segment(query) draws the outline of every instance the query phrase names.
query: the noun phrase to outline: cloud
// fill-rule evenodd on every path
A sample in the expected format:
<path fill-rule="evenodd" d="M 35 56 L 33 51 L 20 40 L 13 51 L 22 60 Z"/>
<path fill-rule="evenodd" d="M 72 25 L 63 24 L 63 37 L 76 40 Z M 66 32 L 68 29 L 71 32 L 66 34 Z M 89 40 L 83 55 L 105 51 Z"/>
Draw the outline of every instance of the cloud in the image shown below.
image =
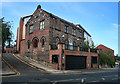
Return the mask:
<path fill-rule="evenodd" d="M 119 25 L 120 28 L 120 25 L 116 24 L 111 24 L 116 28 L 118 28 Z"/>

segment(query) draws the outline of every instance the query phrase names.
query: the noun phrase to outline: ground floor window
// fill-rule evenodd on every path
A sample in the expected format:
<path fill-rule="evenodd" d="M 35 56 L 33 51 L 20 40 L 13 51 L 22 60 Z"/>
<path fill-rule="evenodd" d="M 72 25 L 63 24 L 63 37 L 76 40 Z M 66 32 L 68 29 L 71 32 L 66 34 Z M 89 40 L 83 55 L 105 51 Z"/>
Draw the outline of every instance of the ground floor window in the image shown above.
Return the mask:
<path fill-rule="evenodd" d="M 30 47 L 30 42 L 28 40 L 27 44 L 29 50 Z"/>
<path fill-rule="evenodd" d="M 42 47 L 44 47 L 45 41 L 43 37 L 42 40 Z"/>
<path fill-rule="evenodd" d="M 53 65 L 54 63 L 58 63 L 58 55 L 52 55 L 52 61 Z"/>
<path fill-rule="evenodd" d="M 97 64 L 97 57 L 92 57 L 92 62 L 93 64 Z"/>
<path fill-rule="evenodd" d="M 33 47 L 36 48 L 38 47 L 38 39 L 36 38 L 34 39 L 33 40 Z"/>

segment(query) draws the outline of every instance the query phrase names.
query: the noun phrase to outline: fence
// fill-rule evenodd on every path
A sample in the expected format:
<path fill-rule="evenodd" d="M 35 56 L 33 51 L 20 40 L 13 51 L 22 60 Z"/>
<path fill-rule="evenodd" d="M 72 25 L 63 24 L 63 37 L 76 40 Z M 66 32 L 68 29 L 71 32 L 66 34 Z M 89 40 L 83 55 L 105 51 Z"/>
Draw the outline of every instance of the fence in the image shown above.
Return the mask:
<path fill-rule="evenodd" d="M 79 51 L 89 52 L 88 49 L 89 48 L 77 46 L 69 45 L 65 45 L 65 50 L 69 50 L 78 51 L 78 47 L 79 49 Z M 57 50 L 58 48 L 58 46 L 54 45 L 53 43 L 51 46 L 51 50 Z M 90 52 L 97 53 L 97 49 L 91 49 L 90 47 Z"/>

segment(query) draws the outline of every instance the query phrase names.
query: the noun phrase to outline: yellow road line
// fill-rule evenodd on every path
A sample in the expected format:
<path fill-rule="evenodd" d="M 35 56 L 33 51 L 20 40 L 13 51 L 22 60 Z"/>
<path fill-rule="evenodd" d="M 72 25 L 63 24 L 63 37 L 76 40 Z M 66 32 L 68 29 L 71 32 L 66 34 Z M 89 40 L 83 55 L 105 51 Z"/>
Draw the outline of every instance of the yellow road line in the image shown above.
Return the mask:
<path fill-rule="evenodd" d="M 13 56 L 25 64 L 29 65 L 31 67 L 41 71 L 50 73 L 50 72 L 43 70 L 32 65 L 24 61 L 13 54 Z"/>
<path fill-rule="evenodd" d="M 1 57 L 1 54 L 0 56 L 5 63 L 15 72 L 18 74 L 12 75 L 4 76 L 0 76 L 1 77 L 8 77 L 15 76 L 19 76 L 20 74 L 20 72 L 19 72 L 12 67 L 5 59 Z"/>

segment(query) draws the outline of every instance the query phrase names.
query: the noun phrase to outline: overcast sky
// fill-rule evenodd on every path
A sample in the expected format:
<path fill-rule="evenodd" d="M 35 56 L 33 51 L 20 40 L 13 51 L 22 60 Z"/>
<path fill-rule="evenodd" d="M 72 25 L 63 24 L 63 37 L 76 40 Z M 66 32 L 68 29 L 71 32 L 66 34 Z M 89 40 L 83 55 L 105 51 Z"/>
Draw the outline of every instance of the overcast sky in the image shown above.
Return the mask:
<path fill-rule="evenodd" d="M 96 46 L 100 44 L 102 44 L 114 50 L 116 55 L 118 52 L 118 2 L 61 2 L 56 3 L 52 2 L 45 3 L 47 2 L 18 2 L 5 2 L 3 3 L 2 4 L 2 17 L 5 17 L 5 20 L 8 21 L 13 21 L 14 24 L 13 25 L 14 27 L 12 31 L 14 32 L 15 38 L 16 40 L 17 28 L 18 26 L 19 28 L 19 23 L 20 17 L 22 17 L 28 15 L 33 14 L 33 13 L 36 9 L 39 4 L 41 5 L 42 9 L 43 9 L 60 17 L 68 21 L 77 24 L 75 23 L 79 23 L 82 27 L 83 26 L 86 31 L 91 35 L 94 42 Z"/>

